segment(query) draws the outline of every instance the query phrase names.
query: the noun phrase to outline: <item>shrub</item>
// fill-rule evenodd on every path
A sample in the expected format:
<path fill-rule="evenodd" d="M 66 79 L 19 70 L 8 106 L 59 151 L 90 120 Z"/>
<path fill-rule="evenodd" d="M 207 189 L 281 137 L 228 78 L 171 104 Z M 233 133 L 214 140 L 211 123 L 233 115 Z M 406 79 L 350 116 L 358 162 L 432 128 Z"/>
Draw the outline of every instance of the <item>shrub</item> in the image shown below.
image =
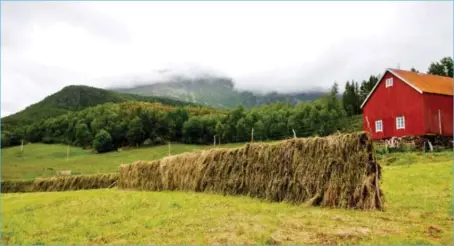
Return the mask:
<path fill-rule="evenodd" d="M 102 153 L 110 151 L 113 149 L 112 138 L 110 134 L 106 131 L 103 129 L 96 134 L 96 135 L 93 141 L 93 147 L 98 153 Z"/>
<path fill-rule="evenodd" d="M 150 146 L 154 144 L 154 143 L 151 139 L 147 138 L 149 139 L 146 139 L 143 143 L 144 146 Z"/>

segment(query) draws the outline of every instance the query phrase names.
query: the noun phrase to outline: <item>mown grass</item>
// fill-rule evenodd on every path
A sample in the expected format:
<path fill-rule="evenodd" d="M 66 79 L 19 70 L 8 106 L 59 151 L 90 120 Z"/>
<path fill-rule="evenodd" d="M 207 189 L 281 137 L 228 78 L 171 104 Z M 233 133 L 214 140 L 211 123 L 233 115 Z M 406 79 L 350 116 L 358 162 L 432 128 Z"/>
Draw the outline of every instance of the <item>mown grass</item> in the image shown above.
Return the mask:
<path fill-rule="evenodd" d="M 448 152 L 434 163 L 429 155 L 419 155 L 411 165 L 384 166 L 382 187 L 386 197 L 386 208 L 384 212 L 357 211 L 296 206 L 283 203 L 269 203 L 246 197 L 233 197 L 209 194 L 176 192 L 146 192 L 110 189 L 68 192 L 34 193 L 22 194 L 18 193 L 2 195 L 2 244 L 9 244 L 146 244 L 294 244 L 452 244 L 452 152 Z M 395 153 L 397 158 L 404 154 Z"/>
<path fill-rule="evenodd" d="M 419 163 L 434 163 L 443 162 L 447 160 L 452 160 L 454 156 L 452 151 L 445 150 L 447 151 L 433 152 L 422 152 L 418 151 L 408 152 L 398 152 L 383 154 L 378 154 L 377 157 L 378 162 L 383 166 L 399 166 L 404 165 L 408 166 Z"/>
<path fill-rule="evenodd" d="M 133 149 L 129 149 L 118 152 L 114 152 L 103 154 L 97 154 L 93 153 L 89 150 L 84 150 L 80 148 L 71 147 L 68 161 L 67 159 L 67 146 L 63 145 L 29 144 L 24 146 L 22 153 L 19 147 L 6 148 L 1 150 L 1 176 L 2 180 L 27 179 L 33 179 L 37 177 L 45 177 L 54 176 L 56 171 L 63 170 L 70 170 L 75 173 L 82 174 L 109 173 L 118 171 L 120 165 L 130 163 L 137 160 L 152 160 L 161 158 L 168 155 L 168 145 L 164 145 L 153 147 Z M 189 151 L 211 148 L 212 146 L 177 144 L 171 144 L 171 154 L 177 154 Z M 234 144 L 225 144 L 216 147 L 234 147 L 243 145 L 245 143 L 238 143 Z"/>

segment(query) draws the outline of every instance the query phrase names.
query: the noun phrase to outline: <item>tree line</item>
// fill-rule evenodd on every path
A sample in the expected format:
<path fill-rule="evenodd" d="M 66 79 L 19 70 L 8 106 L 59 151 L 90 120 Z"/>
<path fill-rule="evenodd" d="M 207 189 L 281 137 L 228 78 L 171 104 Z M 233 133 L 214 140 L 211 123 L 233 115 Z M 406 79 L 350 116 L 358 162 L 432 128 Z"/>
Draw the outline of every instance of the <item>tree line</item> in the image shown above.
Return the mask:
<path fill-rule="evenodd" d="M 360 106 L 379 79 L 380 75 L 371 75 L 368 79 L 359 83 L 355 81 L 346 81 L 344 93 L 340 98 L 338 84 L 334 83 L 330 91 L 323 97 L 311 102 L 298 103 L 294 106 L 283 102 L 274 103 L 248 109 L 241 105 L 231 110 L 217 110 L 184 106 L 166 106 L 158 103 L 136 102 L 108 103 L 88 108 L 45 120 L 29 125 L 18 127 L 9 132 L 2 132 L 1 147 L 20 145 L 22 141 L 28 142 L 57 143 L 74 145 L 93 149 L 101 153 L 117 149 L 123 146 L 157 145 L 168 141 L 195 144 L 210 144 L 214 141 L 223 143 L 232 142 L 244 142 L 249 141 L 253 138 L 258 141 L 283 139 L 293 137 L 294 131 L 298 137 L 317 136 L 326 136 L 344 128 L 347 117 L 361 114 Z M 445 76 L 452 75 L 452 58 L 443 58 L 440 62 L 432 63 L 429 68 L 429 73 Z"/>
<path fill-rule="evenodd" d="M 249 141 L 253 137 L 258 141 L 282 139 L 293 136 L 293 130 L 297 133 L 298 137 L 311 136 L 326 136 L 340 129 L 346 114 L 338 97 L 338 87 L 336 83 L 329 94 L 313 102 L 307 103 L 301 103 L 294 106 L 287 103 L 279 102 L 249 109 L 241 105 L 229 111 L 213 111 L 193 110 L 187 107 L 159 107 L 155 104 L 134 102 L 118 103 L 108 103 L 49 119 L 16 129 L 12 134 L 2 133 L 2 147 L 20 144 L 22 139 L 28 142 L 59 143 L 91 148 L 101 153 L 117 149 L 123 146 L 134 146 L 162 144 L 168 141 L 195 144 L 211 144 L 215 140 L 220 143 Z"/>

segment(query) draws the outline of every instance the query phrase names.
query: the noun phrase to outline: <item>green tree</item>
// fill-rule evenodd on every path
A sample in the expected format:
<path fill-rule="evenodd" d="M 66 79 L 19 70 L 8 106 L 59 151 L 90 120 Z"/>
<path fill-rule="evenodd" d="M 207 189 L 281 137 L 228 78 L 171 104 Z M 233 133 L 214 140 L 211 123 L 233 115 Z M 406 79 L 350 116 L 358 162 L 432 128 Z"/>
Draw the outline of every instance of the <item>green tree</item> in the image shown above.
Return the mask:
<path fill-rule="evenodd" d="M 174 140 L 178 141 L 182 139 L 183 135 L 183 125 L 189 118 L 189 112 L 184 108 L 178 107 L 167 115 L 167 119 L 166 120 L 169 132 L 169 139 Z"/>
<path fill-rule="evenodd" d="M 88 127 L 85 123 L 81 122 L 79 122 L 76 126 L 76 139 L 77 143 L 83 147 L 90 146 L 92 139 L 92 135 Z"/>
<path fill-rule="evenodd" d="M 342 103 L 344 108 L 347 113 L 348 116 L 356 115 L 360 113 L 361 109 L 360 108 L 361 104 L 360 91 L 359 93 L 358 83 L 354 81 L 351 82 L 347 81 L 343 95 L 342 99 Z"/>
<path fill-rule="evenodd" d="M 93 149 L 95 149 L 98 153 L 102 153 L 110 151 L 113 149 L 112 140 L 110 133 L 103 129 L 101 129 L 96 135 L 93 141 Z"/>
<path fill-rule="evenodd" d="M 372 90 L 378 82 L 380 76 L 371 75 L 367 81 L 365 80 L 362 82 L 359 90 L 360 98 L 360 103 L 362 104 Z"/>
<path fill-rule="evenodd" d="M 449 77 L 453 78 L 453 59 L 450 57 L 445 57 L 440 60 L 441 61 L 436 62 L 432 62 L 429 67 L 427 73 L 430 74 Z"/>
<path fill-rule="evenodd" d="M 2 132 L 1 135 L 1 146 L 2 148 L 11 146 L 10 139 L 7 132 Z"/>
<path fill-rule="evenodd" d="M 244 117 L 237 121 L 236 128 L 236 137 L 237 141 L 242 141 L 240 142 L 247 141 L 251 138 L 251 130 L 253 129 L 248 128 Z"/>
<path fill-rule="evenodd" d="M 203 124 L 200 117 L 198 116 L 192 116 L 194 117 L 190 117 L 188 121 L 186 121 L 183 125 L 183 140 L 187 143 L 200 144 L 202 143 L 203 129 Z"/>
<path fill-rule="evenodd" d="M 258 120 L 254 125 L 254 138 L 260 141 L 265 140 L 265 127 L 264 123 L 260 120 Z"/>
<path fill-rule="evenodd" d="M 145 133 L 143 129 L 143 126 L 141 120 L 138 116 L 136 116 L 130 121 L 128 129 L 127 136 L 128 140 L 131 145 L 137 145 L 137 146 L 143 142 Z"/>
<path fill-rule="evenodd" d="M 215 129 L 215 133 L 217 137 L 217 142 L 221 141 L 221 143 L 223 138 L 224 140 L 225 136 L 225 126 L 222 121 L 223 120 L 219 120 L 216 124 Z"/>

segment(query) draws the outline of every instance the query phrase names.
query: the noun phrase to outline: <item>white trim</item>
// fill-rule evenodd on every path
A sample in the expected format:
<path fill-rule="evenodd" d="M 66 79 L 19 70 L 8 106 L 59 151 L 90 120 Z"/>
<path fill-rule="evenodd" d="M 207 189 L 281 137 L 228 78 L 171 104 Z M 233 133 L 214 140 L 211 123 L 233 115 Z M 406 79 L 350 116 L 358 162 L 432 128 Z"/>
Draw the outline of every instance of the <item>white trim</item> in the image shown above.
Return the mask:
<path fill-rule="evenodd" d="M 404 82 L 411 87 L 417 91 L 421 94 L 423 93 L 423 91 L 416 87 L 415 86 L 404 79 L 397 74 L 395 73 L 390 69 L 388 69 L 388 71 Z"/>
<path fill-rule="evenodd" d="M 368 128 L 370 133 L 372 133 L 372 132 L 368 118 L 368 116 L 365 117 L 367 124 Z"/>
<path fill-rule="evenodd" d="M 381 120 L 376 120 L 375 123 L 375 132 L 383 132 L 383 121 Z M 380 123 L 380 127 L 381 126 L 379 130 L 377 126 L 378 123 Z"/>
<path fill-rule="evenodd" d="M 405 129 L 405 118 L 402 114 L 402 116 L 397 116 L 396 119 L 396 128 L 397 130 L 404 129 Z M 402 127 L 399 127 L 399 121 L 400 117 L 402 120 Z"/>
<path fill-rule="evenodd" d="M 378 85 L 380 84 L 387 72 L 389 72 L 404 82 L 411 87 L 416 90 L 420 93 L 422 94 L 423 93 L 422 90 L 419 89 L 407 81 L 403 79 L 403 78 L 399 76 L 390 69 L 386 69 L 384 73 L 380 78 L 364 101 L 360 107 L 361 108 L 363 108 L 366 103 L 369 99 L 375 90 Z"/>
<path fill-rule="evenodd" d="M 389 77 L 391 78 L 387 78 L 385 81 L 385 86 L 386 88 L 394 86 L 393 85 L 393 77 Z"/>

